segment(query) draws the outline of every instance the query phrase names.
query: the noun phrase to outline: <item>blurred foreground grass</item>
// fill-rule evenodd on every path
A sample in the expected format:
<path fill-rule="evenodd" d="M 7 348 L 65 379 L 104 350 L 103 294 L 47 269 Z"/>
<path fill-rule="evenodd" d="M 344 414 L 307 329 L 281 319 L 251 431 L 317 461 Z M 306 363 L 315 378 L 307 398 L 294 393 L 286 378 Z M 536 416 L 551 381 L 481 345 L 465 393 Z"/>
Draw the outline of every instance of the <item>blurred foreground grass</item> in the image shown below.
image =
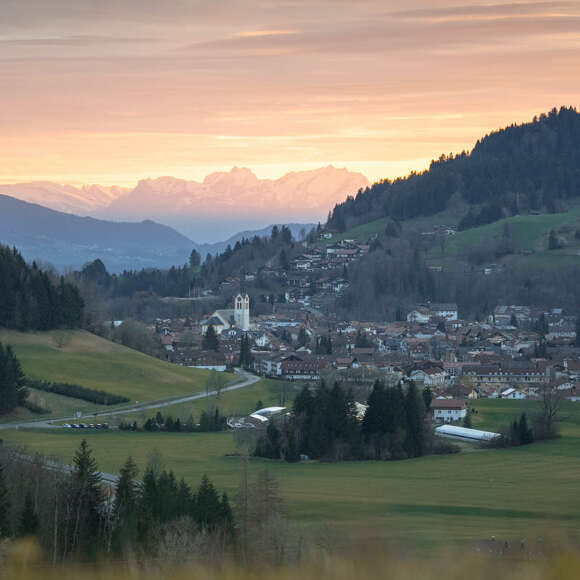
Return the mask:
<path fill-rule="evenodd" d="M 42 563 L 41 555 L 33 542 L 24 541 L 17 544 L 4 544 L 0 552 L 0 577 L 12 580 L 130 580 L 138 579 L 151 580 L 170 578 L 174 580 L 202 579 L 213 580 L 316 580 L 378 579 L 401 580 L 434 580 L 443 577 L 449 580 L 550 580 L 577 580 L 580 576 L 580 553 L 576 550 L 567 550 L 551 556 L 531 555 L 495 554 L 470 552 L 466 553 L 450 552 L 441 554 L 435 558 L 412 558 L 408 554 L 386 555 L 380 551 L 362 550 L 355 556 L 338 556 L 325 553 L 317 554 L 298 563 L 275 566 L 259 565 L 245 566 L 229 562 L 210 565 L 205 565 L 194 562 L 175 566 L 157 562 L 146 565 L 137 565 L 130 562 L 113 562 L 98 564 L 83 564 L 53 565 Z"/>

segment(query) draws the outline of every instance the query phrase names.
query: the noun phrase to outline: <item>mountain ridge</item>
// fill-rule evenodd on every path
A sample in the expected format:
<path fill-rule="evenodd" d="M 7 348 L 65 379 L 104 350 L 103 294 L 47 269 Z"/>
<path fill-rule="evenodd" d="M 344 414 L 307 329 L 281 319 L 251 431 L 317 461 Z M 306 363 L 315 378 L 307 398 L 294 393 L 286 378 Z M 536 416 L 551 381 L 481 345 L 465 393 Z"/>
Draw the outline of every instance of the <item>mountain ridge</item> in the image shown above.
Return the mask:
<path fill-rule="evenodd" d="M 313 170 L 289 172 L 277 179 L 260 179 L 248 168 L 235 166 L 229 172 L 215 172 L 208 175 L 201 181 L 165 176 L 141 179 L 132 189 L 113 186 L 88 185 L 80 187 L 41 181 L 0 185 L 0 193 L 32 203 L 37 203 L 56 211 L 114 221 L 135 221 L 150 219 L 167 224 L 199 244 L 220 242 L 242 230 L 262 229 L 264 223 L 311 222 L 325 219 L 330 207 L 371 183 L 363 174 L 330 165 Z"/>
<path fill-rule="evenodd" d="M 58 268 L 78 267 L 99 257 L 113 271 L 146 267 L 168 267 L 186 262 L 194 246 L 193 242 L 170 227 L 148 220 L 140 222 L 109 222 L 90 217 L 82 217 L 58 211 L 0 194 L 0 239 L 2 243 L 18 247 L 26 259 L 49 262 Z"/>

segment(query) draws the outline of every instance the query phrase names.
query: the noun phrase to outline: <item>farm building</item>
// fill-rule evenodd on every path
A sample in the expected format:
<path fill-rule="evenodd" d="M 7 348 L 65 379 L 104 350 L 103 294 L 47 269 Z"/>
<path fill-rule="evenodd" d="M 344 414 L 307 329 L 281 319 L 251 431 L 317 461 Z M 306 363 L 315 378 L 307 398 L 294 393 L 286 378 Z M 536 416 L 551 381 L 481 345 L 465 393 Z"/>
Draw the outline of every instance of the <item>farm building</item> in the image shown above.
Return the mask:
<path fill-rule="evenodd" d="M 456 426 L 450 425 L 443 425 L 436 428 L 435 431 L 436 435 L 443 437 L 456 439 L 460 440 L 478 442 L 489 441 L 500 437 L 500 434 L 492 432 Z"/>
<path fill-rule="evenodd" d="M 436 421 L 441 421 L 446 423 L 453 422 L 463 419 L 467 413 L 467 408 L 464 400 L 456 399 L 434 399 L 431 403 L 431 409 L 433 413 L 433 419 Z"/>

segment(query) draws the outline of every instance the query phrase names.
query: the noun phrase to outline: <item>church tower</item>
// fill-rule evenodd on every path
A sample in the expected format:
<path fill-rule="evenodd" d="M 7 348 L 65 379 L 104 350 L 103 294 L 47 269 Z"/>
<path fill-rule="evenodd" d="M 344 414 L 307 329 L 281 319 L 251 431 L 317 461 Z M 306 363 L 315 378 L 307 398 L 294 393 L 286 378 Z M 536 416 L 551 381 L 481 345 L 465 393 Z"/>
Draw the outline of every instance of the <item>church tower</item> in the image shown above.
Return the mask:
<path fill-rule="evenodd" d="M 248 294 L 239 294 L 235 297 L 234 304 L 234 319 L 236 326 L 242 330 L 246 331 L 250 329 L 250 300 Z"/>

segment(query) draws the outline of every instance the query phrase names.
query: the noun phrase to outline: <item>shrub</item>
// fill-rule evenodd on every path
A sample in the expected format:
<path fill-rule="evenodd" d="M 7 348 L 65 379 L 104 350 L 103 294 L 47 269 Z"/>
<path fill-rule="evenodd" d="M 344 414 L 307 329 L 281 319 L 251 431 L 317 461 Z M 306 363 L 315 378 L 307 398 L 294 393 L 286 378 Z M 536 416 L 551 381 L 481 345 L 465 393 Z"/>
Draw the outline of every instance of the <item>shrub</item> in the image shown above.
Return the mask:
<path fill-rule="evenodd" d="M 109 393 L 104 391 L 92 389 L 73 384 L 63 383 L 56 383 L 44 380 L 37 380 L 27 379 L 26 383 L 30 388 L 53 393 L 69 397 L 88 401 L 94 403 L 104 405 L 114 405 L 129 402 L 129 398 L 122 396 Z"/>

